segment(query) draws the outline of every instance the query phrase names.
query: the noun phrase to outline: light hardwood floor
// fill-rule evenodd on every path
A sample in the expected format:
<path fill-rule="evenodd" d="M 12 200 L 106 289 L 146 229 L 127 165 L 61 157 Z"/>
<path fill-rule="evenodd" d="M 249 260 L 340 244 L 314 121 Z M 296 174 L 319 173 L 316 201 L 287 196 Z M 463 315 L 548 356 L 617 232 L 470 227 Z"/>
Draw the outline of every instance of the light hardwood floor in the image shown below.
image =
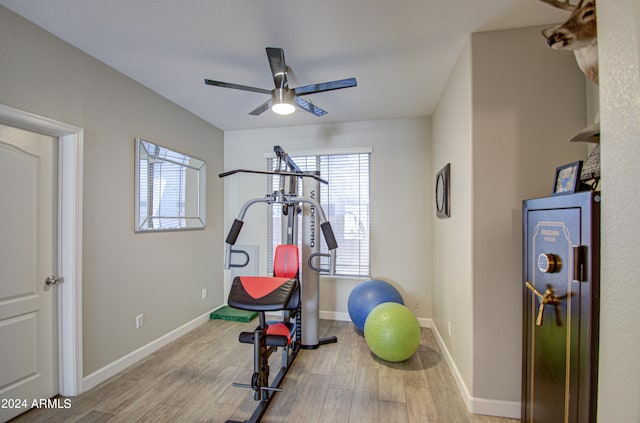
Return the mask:
<path fill-rule="evenodd" d="M 316 350 L 301 350 L 282 384 L 284 391 L 277 394 L 262 420 L 266 423 L 287 422 L 412 423 L 436 422 L 451 423 L 512 423 L 516 420 L 470 414 L 466 410 L 449 369 L 430 329 L 422 329 L 422 340 L 418 352 L 404 363 L 387 363 L 375 358 L 370 352 L 363 337 L 357 334 L 351 322 L 320 321 L 320 336 L 337 335 L 338 343 L 325 345 Z M 252 370 L 252 346 L 237 342 L 239 331 L 254 329 L 257 322 L 243 323 L 214 320 L 206 323 L 118 375 L 72 400 L 72 408 L 55 410 L 36 409 L 17 417 L 11 423 L 42 422 L 223 422 L 228 419 L 241 420 L 249 417 L 255 407 L 251 390 L 231 386 L 232 382 L 249 383 Z M 272 376 L 278 371 L 281 356 L 279 351 L 272 355 Z"/>

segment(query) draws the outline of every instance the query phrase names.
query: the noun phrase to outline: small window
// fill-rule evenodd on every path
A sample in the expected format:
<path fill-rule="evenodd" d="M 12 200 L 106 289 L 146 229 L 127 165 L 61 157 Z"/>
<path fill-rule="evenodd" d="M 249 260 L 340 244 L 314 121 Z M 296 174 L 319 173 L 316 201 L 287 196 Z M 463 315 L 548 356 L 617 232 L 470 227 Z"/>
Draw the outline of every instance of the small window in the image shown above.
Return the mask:
<path fill-rule="evenodd" d="M 321 184 L 320 202 L 332 227 L 338 244 L 336 264 L 336 276 L 371 277 L 370 257 L 370 245 L 369 171 L 370 153 L 360 153 L 290 156 L 302 171 L 320 171 L 320 177 L 327 180 L 329 184 Z M 268 215 L 269 240 L 268 244 L 269 272 L 273 269 L 272 259 L 275 246 L 281 243 L 282 207 L 275 203 L 270 209 Z M 269 181 L 268 191 L 272 192 L 278 189 L 279 177 L 271 177 Z M 267 159 L 267 170 L 275 170 L 278 161 L 274 159 Z M 323 238 L 321 245 L 321 253 L 327 253 L 327 247 Z M 299 232 L 298 240 L 303 238 Z"/>

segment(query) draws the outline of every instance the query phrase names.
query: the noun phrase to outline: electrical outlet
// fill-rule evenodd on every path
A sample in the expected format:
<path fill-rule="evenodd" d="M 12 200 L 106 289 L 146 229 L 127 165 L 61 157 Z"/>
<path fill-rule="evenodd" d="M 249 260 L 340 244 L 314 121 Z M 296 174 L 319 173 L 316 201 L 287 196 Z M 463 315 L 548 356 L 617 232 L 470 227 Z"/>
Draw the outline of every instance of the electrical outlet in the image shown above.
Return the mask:
<path fill-rule="evenodd" d="M 203 288 L 201 294 L 201 298 L 204 299 L 207 297 L 207 288 Z"/>
<path fill-rule="evenodd" d="M 450 338 L 452 334 L 452 330 L 451 323 L 449 320 L 448 325 L 448 335 Z"/>
<path fill-rule="evenodd" d="M 144 315 L 142 314 L 140 314 L 136 316 L 136 321 L 135 319 L 136 325 L 136 329 L 138 329 L 142 327 L 144 323 Z"/>
<path fill-rule="evenodd" d="M 411 300 L 411 308 L 412 308 L 417 311 L 420 307 L 420 299 L 416 297 L 413 297 Z"/>

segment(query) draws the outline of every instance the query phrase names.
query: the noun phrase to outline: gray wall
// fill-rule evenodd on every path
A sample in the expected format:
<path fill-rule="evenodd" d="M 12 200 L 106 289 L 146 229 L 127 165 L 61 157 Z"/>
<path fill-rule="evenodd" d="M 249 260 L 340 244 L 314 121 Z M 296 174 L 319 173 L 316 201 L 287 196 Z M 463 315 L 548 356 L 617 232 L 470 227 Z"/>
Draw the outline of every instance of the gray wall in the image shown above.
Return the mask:
<path fill-rule="evenodd" d="M 370 167 L 371 259 L 373 277 L 386 280 L 398 287 L 418 318 L 431 317 L 431 275 L 430 212 L 432 208 L 431 169 L 429 162 L 430 138 L 430 118 L 414 118 L 311 125 L 306 126 L 225 132 L 225 169 L 230 170 L 239 168 L 266 169 L 265 153 L 273 153 L 273 145 L 280 145 L 290 153 L 355 148 L 372 148 Z M 266 193 L 266 180 L 264 176 L 236 175 L 225 179 L 225 228 L 229 228 L 244 202 L 253 197 L 263 197 Z M 347 300 L 352 288 L 360 281 L 352 279 L 322 277 L 321 281 L 320 302 L 321 317 L 347 319 Z M 259 245 L 261 271 L 266 272 L 266 210 L 264 205 L 256 205 L 250 208 L 237 244 Z M 413 298 L 419 300 L 419 306 L 414 308 Z"/>
<path fill-rule="evenodd" d="M 587 157 L 585 144 L 571 144 L 566 140 L 586 125 L 585 82 L 571 53 L 554 51 L 546 47 L 538 27 L 473 34 L 460 57 L 434 114 L 433 162 L 435 168 L 449 161 L 452 167 L 452 218 L 448 221 L 434 220 L 434 243 L 444 249 L 434 263 L 434 324 L 452 356 L 464 385 L 463 395 L 472 409 L 479 412 L 519 415 L 521 354 L 521 207 L 523 199 L 550 195 L 555 167 Z"/>
<path fill-rule="evenodd" d="M 451 216 L 447 219 L 437 219 L 434 211 L 432 215 L 433 239 L 433 313 L 432 317 L 434 326 L 446 344 L 447 349 L 457 369 L 454 375 L 464 380 L 470 388 L 473 377 L 472 361 L 473 357 L 472 314 L 473 294 L 471 233 L 473 213 L 472 206 L 472 157 L 471 153 L 472 131 L 472 101 L 471 44 L 466 43 L 441 96 L 433 117 L 432 165 L 435 172 L 447 163 L 451 163 L 450 189 L 451 193 Z"/>
<path fill-rule="evenodd" d="M 636 0 L 598 0 L 598 11 L 601 111 L 601 152 L 603 185 L 601 258 L 602 262 L 601 284 L 600 357 L 598 404 L 598 421 L 603 422 L 636 422 L 640 413 L 640 363 L 637 358 L 640 347 L 640 331 L 637 323 L 640 319 L 640 285 L 638 281 L 640 273 L 640 254 L 637 247 L 637 240 L 640 229 L 638 214 L 640 202 L 636 187 L 640 176 L 640 51 L 640 3 Z"/>
<path fill-rule="evenodd" d="M 473 166 L 473 250 L 474 394 L 479 397 L 520 401 L 519 381 L 511 376 L 509 384 L 495 378 L 496 374 L 517 374 L 521 368 L 521 337 L 522 259 L 522 199 L 550 196 L 556 166 L 587 158 L 587 144 L 567 142 L 573 135 L 586 126 L 586 110 L 585 79 L 575 62 L 574 55 L 567 51 L 555 51 L 547 47 L 538 27 L 481 33 L 472 35 L 473 57 L 473 137 L 472 144 Z"/>
<path fill-rule="evenodd" d="M 84 377 L 192 320 L 224 302 L 222 290 L 222 185 L 216 175 L 223 167 L 223 132 L 116 71 L 0 6 L 0 102 L 6 105 L 84 128 L 83 308 Z M 207 195 L 207 226 L 205 230 L 172 233 L 133 234 L 133 211 L 134 137 L 141 137 L 205 160 L 208 166 Z M 145 324 L 141 329 L 135 330 L 135 316 L 144 312 Z M 201 288 L 208 288 L 209 298 L 201 300 Z"/>

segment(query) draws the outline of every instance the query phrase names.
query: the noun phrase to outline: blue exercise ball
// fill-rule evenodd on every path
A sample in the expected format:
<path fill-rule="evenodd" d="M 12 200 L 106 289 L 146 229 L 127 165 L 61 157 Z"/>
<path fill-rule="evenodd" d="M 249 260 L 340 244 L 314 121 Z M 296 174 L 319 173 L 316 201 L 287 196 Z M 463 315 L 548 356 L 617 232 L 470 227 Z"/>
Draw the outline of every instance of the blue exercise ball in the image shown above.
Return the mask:
<path fill-rule="evenodd" d="M 374 308 L 380 304 L 388 302 L 398 303 L 404 305 L 404 301 L 399 291 L 389 283 L 385 281 L 372 279 L 365 281 L 359 284 L 351 291 L 348 301 L 348 310 L 350 318 L 356 327 L 360 332 L 364 332 L 364 325 L 369 314 Z"/>

